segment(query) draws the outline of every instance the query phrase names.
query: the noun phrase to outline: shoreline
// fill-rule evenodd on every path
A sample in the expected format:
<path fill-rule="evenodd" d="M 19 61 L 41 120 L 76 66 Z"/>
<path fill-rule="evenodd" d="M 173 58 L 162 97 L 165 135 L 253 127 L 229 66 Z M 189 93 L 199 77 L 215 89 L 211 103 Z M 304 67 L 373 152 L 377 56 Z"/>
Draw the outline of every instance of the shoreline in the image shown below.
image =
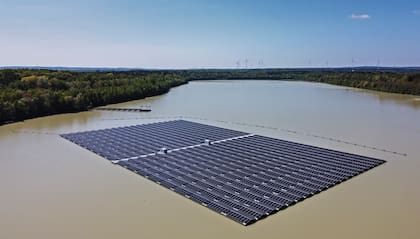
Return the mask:
<path fill-rule="evenodd" d="M 0 122 L 0 127 L 2 126 L 9 125 L 11 124 L 25 122 L 23 121 L 34 119 L 51 116 L 56 115 L 65 114 L 69 114 L 85 112 L 95 110 L 95 108 L 102 107 L 115 104 L 128 102 L 136 100 L 141 100 L 150 97 L 158 96 L 166 94 L 173 88 L 175 88 L 183 85 L 188 84 L 189 81 L 186 81 L 179 84 L 172 86 L 166 91 L 162 93 L 155 94 L 140 98 L 136 99 L 131 99 L 127 101 L 119 101 L 111 102 L 108 104 L 102 105 L 98 105 L 88 109 L 76 111 L 72 111 L 55 113 L 42 115 L 37 116 L 23 119 L 21 120 L 12 121 Z"/>
<path fill-rule="evenodd" d="M 95 110 L 95 108 L 101 107 L 105 107 L 111 105 L 130 102 L 130 101 L 141 100 L 150 97 L 158 96 L 166 94 L 172 89 L 180 86 L 185 85 L 191 82 L 208 81 L 206 82 L 217 81 L 258 81 L 262 80 L 269 81 L 275 81 L 294 82 L 315 83 L 341 87 L 346 88 L 350 90 L 358 90 L 367 91 L 371 93 L 383 93 L 395 95 L 400 96 L 406 96 L 417 97 L 412 100 L 416 101 L 420 101 L 420 95 L 416 95 L 399 93 L 383 91 L 371 89 L 354 87 L 343 85 L 333 84 L 324 82 L 314 81 L 299 80 L 287 79 L 265 79 L 261 78 L 257 79 L 245 78 L 244 79 L 238 78 L 233 79 L 200 79 L 188 80 L 181 84 L 170 87 L 167 91 L 161 94 L 151 95 L 146 97 L 124 101 L 113 102 L 105 105 L 100 105 L 84 110 L 68 112 L 63 112 L 51 114 L 42 115 L 22 120 L 13 121 L 9 122 L 0 122 L 0 127 L 11 124 L 24 122 L 24 121 L 33 119 L 45 117 L 54 115 L 67 114 L 75 114 L 83 112 Z M 147 113 L 149 112 L 144 112 Z"/>
<path fill-rule="evenodd" d="M 55 114 L 81 112 L 95 107 L 141 99 L 166 93 L 172 88 L 193 81 L 206 80 L 210 81 L 225 80 L 247 80 L 298 81 L 329 84 L 344 87 L 415 96 L 420 96 L 420 72 L 362 72 L 302 70 L 266 69 L 242 70 L 192 70 L 138 71 L 82 72 L 43 70 L 20 69 L 16 70 L 0 70 L 0 120 L 1 124 Z"/>
<path fill-rule="evenodd" d="M 118 101 L 112 102 L 108 104 L 102 105 L 98 105 L 94 107 L 85 110 L 64 112 L 55 113 L 43 115 L 38 116 L 15 121 L 5 122 L 0 122 L 0 127 L 3 126 L 23 122 L 27 120 L 33 119 L 55 115 L 66 114 L 79 113 L 93 110 L 98 107 L 102 107 L 115 104 L 124 103 L 132 101 L 145 99 L 149 97 L 159 96 L 166 94 L 173 88 L 188 84 L 189 82 L 206 81 L 210 82 L 213 81 L 225 81 L 223 80 L 230 81 L 240 80 L 249 81 L 257 81 L 261 80 L 270 81 L 276 81 L 295 82 L 316 83 L 337 86 L 353 90 L 371 91 L 369 92 L 374 93 L 382 93 L 391 94 L 399 96 L 408 96 L 415 97 L 412 101 L 420 101 L 420 95 L 409 94 L 393 92 L 377 90 L 373 89 L 349 86 L 324 82 L 318 81 L 299 80 L 289 79 L 283 79 L 261 78 L 254 79 L 252 78 L 236 78 L 232 79 L 190 79 L 185 81 L 180 84 L 170 87 L 166 92 L 135 99 L 131 99 L 127 101 Z"/>

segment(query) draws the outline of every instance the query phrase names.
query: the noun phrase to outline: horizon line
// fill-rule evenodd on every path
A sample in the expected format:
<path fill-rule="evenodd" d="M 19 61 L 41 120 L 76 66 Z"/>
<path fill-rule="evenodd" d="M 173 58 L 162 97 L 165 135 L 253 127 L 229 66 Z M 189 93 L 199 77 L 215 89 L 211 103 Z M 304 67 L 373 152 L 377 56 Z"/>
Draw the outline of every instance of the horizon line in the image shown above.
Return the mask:
<path fill-rule="evenodd" d="M 389 66 L 362 65 L 352 66 L 305 66 L 283 67 L 251 67 L 247 68 L 227 67 L 190 67 L 192 68 L 184 67 L 186 68 L 178 67 L 180 68 L 172 67 L 141 67 L 119 66 L 58 66 L 36 65 L 11 65 L 7 66 L 0 66 L 0 70 L 9 69 L 66 69 L 113 69 L 136 70 L 258 70 L 281 69 L 350 69 L 365 68 L 388 69 L 420 69 L 420 65 L 418 66 L 395 66 L 397 65 Z"/>

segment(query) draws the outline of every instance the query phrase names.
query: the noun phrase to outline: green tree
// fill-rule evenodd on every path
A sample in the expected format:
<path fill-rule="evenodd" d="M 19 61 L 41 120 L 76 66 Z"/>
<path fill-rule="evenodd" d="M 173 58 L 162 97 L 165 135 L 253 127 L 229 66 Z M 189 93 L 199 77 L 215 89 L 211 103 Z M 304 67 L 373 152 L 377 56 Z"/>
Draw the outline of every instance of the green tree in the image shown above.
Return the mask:
<path fill-rule="evenodd" d="M 0 84 L 7 85 L 12 82 L 20 80 L 20 76 L 19 75 L 16 71 L 8 69 L 1 71 L 0 72 Z"/>

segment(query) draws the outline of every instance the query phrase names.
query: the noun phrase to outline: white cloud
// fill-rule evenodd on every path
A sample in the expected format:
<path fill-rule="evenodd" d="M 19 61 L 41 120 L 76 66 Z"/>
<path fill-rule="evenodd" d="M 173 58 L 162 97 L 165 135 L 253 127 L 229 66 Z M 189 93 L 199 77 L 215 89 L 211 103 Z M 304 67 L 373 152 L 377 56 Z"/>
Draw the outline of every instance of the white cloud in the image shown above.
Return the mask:
<path fill-rule="evenodd" d="M 416 15 L 420 15 L 420 10 L 415 10 L 412 12 Z"/>
<path fill-rule="evenodd" d="M 361 20 L 369 19 L 371 18 L 370 15 L 366 14 L 353 14 L 349 17 L 352 19 L 356 19 Z"/>

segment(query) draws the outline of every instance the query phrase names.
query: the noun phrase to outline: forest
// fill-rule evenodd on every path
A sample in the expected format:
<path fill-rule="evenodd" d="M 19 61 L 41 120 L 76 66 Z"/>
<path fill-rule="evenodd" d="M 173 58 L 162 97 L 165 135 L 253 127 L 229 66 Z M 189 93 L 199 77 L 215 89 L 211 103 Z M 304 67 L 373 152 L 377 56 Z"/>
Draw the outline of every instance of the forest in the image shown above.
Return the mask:
<path fill-rule="evenodd" d="M 161 94 L 168 92 L 170 88 L 181 85 L 193 80 L 250 79 L 310 81 L 389 92 L 416 95 L 420 95 L 420 72 L 362 71 L 358 72 L 342 70 L 292 69 L 204 70 L 153 70 L 105 71 L 88 72 L 39 69 L 2 69 L 0 73 L 0 123 L 13 122 L 36 117 L 54 114 L 84 111 L 98 106 L 138 99 Z"/>
<path fill-rule="evenodd" d="M 42 116 L 60 113 L 76 112 L 88 110 L 93 107 L 148 97 L 165 93 L 172 87 L 186 83 L 187 81 L 179 76 L 170 72 L 146 72 L 142 71 L 130 72 L 81 72 L 38 70 L 13 70 L 8 69 L 0 71 L 0 123 L 17 121 Z"/>

